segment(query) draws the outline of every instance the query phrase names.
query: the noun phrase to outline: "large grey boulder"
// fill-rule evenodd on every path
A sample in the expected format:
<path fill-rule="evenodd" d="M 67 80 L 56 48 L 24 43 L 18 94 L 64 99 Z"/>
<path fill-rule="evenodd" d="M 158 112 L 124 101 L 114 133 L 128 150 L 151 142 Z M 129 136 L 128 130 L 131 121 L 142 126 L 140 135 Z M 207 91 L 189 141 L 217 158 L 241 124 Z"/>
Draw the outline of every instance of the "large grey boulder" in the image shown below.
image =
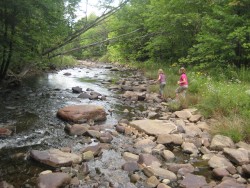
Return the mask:
<path fill-rule="evenodd" d="M 149 135 L 154 135 L 156 136 L 162 134 L 167 134 L 173 132 L 177 129 L 176 125 L 172 122 L 167 120 L 156 120 L 145 119 L 141 120 L 137 120 L 130 122 L 130 126 L 135 128 L 140 131 L 144 132 Z"/>

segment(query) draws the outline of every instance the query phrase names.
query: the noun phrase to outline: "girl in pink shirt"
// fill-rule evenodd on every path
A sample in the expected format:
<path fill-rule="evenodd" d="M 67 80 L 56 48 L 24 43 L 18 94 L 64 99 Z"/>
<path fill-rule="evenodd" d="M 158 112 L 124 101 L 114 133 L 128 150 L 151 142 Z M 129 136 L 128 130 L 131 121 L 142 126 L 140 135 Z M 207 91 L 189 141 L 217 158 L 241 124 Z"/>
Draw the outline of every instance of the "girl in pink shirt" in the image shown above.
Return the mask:
<path fill-rule="evenodd" d="M 178 99 L 179 94 L 182 94 L 183 98 L 185 98 L 185 95 L 188 88 L 188 79 L 186 73 L 186 71 L 184 67 L 181 67 L 179 71 L 180 75 L 181 73 L 180 80 L 176 83 L 180 86 L 176 89 L 176 98 Z"/>

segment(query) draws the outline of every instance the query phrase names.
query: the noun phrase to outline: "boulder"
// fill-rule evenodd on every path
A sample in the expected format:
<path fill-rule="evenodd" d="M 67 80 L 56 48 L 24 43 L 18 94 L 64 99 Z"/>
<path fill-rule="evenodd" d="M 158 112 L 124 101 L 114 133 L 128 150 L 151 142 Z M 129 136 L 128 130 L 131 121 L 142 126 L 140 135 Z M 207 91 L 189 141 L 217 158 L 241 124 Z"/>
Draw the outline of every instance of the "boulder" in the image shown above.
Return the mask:
<path fill-rule="evenodd" d="M 49 173 L 47 174 L 43 174 L 39 175 L 38 180 L 38 188 L 54 188 L 63 187 L 70 184 L 71 178 L 69 174 L 63 173 Z"/>
<path fill-rule="evenodd" d="M 51 149 L 49 150 L 40 151 L 38 150 L 31 150 L 30 155 L 30 157 L 44 164 L 54 167 L 70 166 L 73 164 L 78 164 L 82 161 L 82 157 L 76 154 L 71 153 L 63 152 L 57 149 Z"/>
<path fill-rule="evenodd" d="M 176 126 L 173 122 L 166 120 L 156 120 L 144 119 L 142 120 L 137 120 L 130 122 L 130 126 L 135 128 L 140 131 L 144 132 L 149 135 L 159 135 L 164 133 L 167 134 L 172 132 L 176 130 Z"/>
<path fill-rule="evenodd" d="M 59 117 L 64 120 L 69 121 L 76 122 L 74 123 L 80 122 L 84 120 L 89 120 L 91 119 L 95 121 L 102 121 L 106 120 L 106 113 L 103 107 L 94 105 L 74 105 L 72 106 L 67 106 L 58 110 L 57 115 Z"/>

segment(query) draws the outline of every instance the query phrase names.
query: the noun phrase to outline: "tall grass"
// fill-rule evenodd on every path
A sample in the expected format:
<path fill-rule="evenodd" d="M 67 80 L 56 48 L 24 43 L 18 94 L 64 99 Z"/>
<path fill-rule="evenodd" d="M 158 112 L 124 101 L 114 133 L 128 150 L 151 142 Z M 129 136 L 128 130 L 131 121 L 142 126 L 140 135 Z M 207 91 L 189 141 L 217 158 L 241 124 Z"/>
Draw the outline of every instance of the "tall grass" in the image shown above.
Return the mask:
<path fill-rule="evenodd" d="M 212 133 L 217 134 L 222 134 L 231 137 L 234 141 L 245 140 L 250 141 L 250 70 L 245 68 L 238 69 L 234 67 L 229 66 L 226 68 L 206 70 L 206 73 L 198 71 L 190 71 L 187 67 L 187 74 L 189 82 L 189 86 L 186 99 L 177 103 L 172 103 L 168 106 L 173 110 L 179 110 L 183 108 L 194 107 L 198 108 L 203 115 L 207 118 L 216 118 L 218 123 L 212 125 Z M 167 84 L 164 90 L 164 98 L 175 98 L 175 89 L 178 87 L 177 82 L 179 78 L 178 69 L 179 67 L 175 66 L 171 66 L 164 64 L 154 64 L 151 62 L 137 64 L 138 69 L 144 70 L 145 74 L 148 78 L 156 80 L 158 76 L 158 70 L 159 68 L 163 69 L 167 77 Z M 159 87 L 157 84 L 150 87 L 151 92 L 158 92 Z"/>

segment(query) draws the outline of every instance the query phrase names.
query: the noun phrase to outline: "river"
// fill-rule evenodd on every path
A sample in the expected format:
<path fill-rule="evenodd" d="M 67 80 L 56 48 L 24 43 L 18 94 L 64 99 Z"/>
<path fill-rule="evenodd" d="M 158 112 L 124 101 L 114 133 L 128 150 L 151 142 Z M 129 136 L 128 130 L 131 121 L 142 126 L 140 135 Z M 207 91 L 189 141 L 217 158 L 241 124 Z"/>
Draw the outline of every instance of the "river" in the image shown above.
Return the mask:
<path fill-rule="evenodd" d="M 16 187 L 30 187 L 35 185 L 37 175 L 44 170 L 49 168 L 29 159 L 28 154 L 30 150 L 35 149 L 41 150 L 50 148 L 71 147 L 77 151 L 77 144 L 80 138 L 69 136 L 65 133 L 64 128 L 67 123 L 57 118 L 56 115 L 58 109 L 68 105 L 79 104 L 94 104 L 103 106 L 107 112 L 112 111 L 107 117 L 107 119 L 104 123 L 112 126 L 116 124 L 118 120 L 122 118 L 124 108 L 119 101 L 115 92 L 108 89 L 107 85 L 113 83 L 123 74 L 128 73 L 113 71 L 105 65 L 93 67 L 85 67 L 71 68 L 50 73 L 46 73 L 26 78 L 20 87 L 13 89 L 2 89 L 0 93 L 0 127 L 10 126 L 15 130 L 15 134 L 10 137 L 0 138 L 0 154 L 1 158 L 0 165 L 0 180 L 4 180 Z M 107 97 L 107 100 L 96 100 L 82 99 L 78 98 L 78 94 L 72 92 L 72 87 L 78 86 L 85 91 L 89 88 Z M 121 173 L 121 177 L 127 181 L 126 174 Z M 113 164 L 113 168 L 120 163 L 118 160 L 117 164 Z M 109 155 L 117 155 L 111 152 Z M 99 164 L 100 169 L 103 166 Z"/>

